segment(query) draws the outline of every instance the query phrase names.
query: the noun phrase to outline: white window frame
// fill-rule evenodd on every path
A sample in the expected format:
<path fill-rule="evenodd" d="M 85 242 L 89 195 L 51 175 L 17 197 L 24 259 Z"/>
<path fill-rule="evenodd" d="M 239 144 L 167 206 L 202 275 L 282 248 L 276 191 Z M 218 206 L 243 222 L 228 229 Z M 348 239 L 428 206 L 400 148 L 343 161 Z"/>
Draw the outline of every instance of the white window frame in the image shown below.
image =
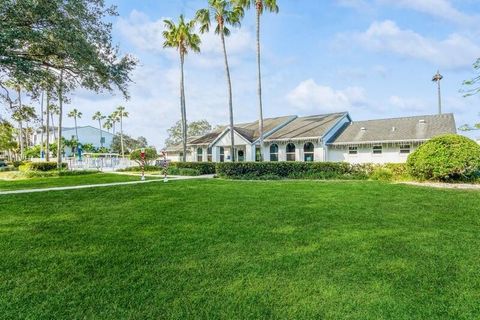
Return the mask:
<path fill-rule="evenodd" d="M 286 161 L 295 162 L 296 160 L 296 152 L 297 148 L 295 144 L 293 143 L 289 143 L 285 146 L 286 156 Z M 294 151 L 292 152 L 288 152 L 288 145 L 290 145 L 290 144 L 294 146 Z M 289 156 L 293 155 L 293 160 L 288 160 Z"/>
<path fill-rule="evenodd" d="M 278 144 L 274 143 L 275 144 L 271 144 L 269 148 L 270 158 L 269 158 L 271 162 L 278 162 L 279 160 L 279 148 Z M 273 153 L 271 152 L 274 145 L 276 146 L 276 151 L 278 152 L 273 152 Z M 272 160 L 272 156 L 275 156 L 276 158 L 276 160 Z"/>
<path fill-rule="evenodd" d="M 381 145 L 373 145 L 372 148 L 372 154 L 376 155 L 380 155 L 383 154 L 383 146 Z"/>
<path fill-rule="evenodd" d="M 348 154 L 351 155 L 358 155 L 358 146 L 349 146 L 348 149 Z"/>
<path fill-rule="evenodd" d="M 410 154 L 411 152 L 411 145 L 409 144 L 403 144 L 405 145 L 400 145 L 399 149 L 399 153 L 402 154 Z"/>

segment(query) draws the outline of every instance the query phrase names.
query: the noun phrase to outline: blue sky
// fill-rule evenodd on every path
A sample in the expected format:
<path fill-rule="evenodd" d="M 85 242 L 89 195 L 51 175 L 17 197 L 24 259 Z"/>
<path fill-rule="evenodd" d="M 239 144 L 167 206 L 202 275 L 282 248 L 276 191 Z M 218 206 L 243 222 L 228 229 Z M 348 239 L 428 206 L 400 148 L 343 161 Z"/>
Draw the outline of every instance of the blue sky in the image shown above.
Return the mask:
<path fill-rule="evenodd" d="M 436 87 L 430 80 L 438 68 L 444 77 L 442 84 L 444 112 L 454 112 L 458 126 L 464 123 L 480 120 L 480 96 L 465 98 L 461 94 L 462 81 L 474 76 L 472 64 L 480 54 L 480 8 L 477 0 L 300 0 L 279 0 L 280 14 L 264 14 L 262 22 L 264 113 L 266 117 L 291 114 L 308 115 L 348 110 L 354 120 L 429 114 L 437 112 Z M 124 129 L 134 136 L 144 135 L 152 145 L 161 147 L 166 137 L 166 130 L 179 119 L 179 64 L 176 51 L 162 49 L 163 18 L 175 18 L 182 13 L 191 18 L 196 10 L 205 6 L 206 0 L 144 1 L 109 1 L 118 6 L 119 17 L 113 19 L 114 39 L 124 53 L 131 53 L 141 61 L 134 74 L 130 101 L 125 101 L 118 95 L 97 95 L 80 90 L 72 95 L 71 108 L 76 107 L 85 112 L 81 124 L 95 124 L 90 119 L 94 111 L 110 112 L 120 103 L 131 112 Z M 207 119 L 211 124 L 225 124 L 228 120 L 226 81 L 218 36 L 212 34 L 203 36 L 202 53 L 188 55 L 186 65 L 187 120 Z M 257 116 L 254 11 L 249 11 L 241 29 L 234 30 L 227 44 L 232 69 L 235 122 L 254 121 Z M 468 134 L 473 137 L 480 136 L 479 132 Z"/>

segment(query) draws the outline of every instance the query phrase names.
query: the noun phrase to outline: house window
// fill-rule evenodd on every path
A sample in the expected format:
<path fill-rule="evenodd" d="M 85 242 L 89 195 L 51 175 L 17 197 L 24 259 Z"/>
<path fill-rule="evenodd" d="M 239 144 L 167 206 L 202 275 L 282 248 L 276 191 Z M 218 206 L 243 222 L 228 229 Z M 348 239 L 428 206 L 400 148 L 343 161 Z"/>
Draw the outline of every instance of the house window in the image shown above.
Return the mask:
<path fill-rule="evenodd" d="M 220 158 L 220 162 L 224 162 L 225 161 L 224 148 L 225 147 L 220 147 L 219 150 Z"/>
<path fill-rule="evenodd" d="M 294 144 L 292 143 L 288 143 L 286 147 L 286 160 L 289 161 L 295 161 L 295 152 L 296 148 Z"/>
<path fill-rule="evenodd" d="M 208 162 L 212 162 L 212 148 L 210 147 L 208 148 L 207 149 L 207 160 Z"/>
<path fill-rule="evenodd" d="M 201 148 L 197 148 L 197 162 L 203 162 L 203 149 Z"/>
<path fill-rule="evenodd" d="M 411 146 L 409 145 L 400 145 L 400 153 L 403 154 L 409 154 L 411 151 Z"/>
<path fill-rule="evenodd" d="M 380 145 L 375 145 L 377 146 L 373 146 L 372 152 L 374 153 L 372 154 L 382 154 L 382 146 Z"/>
<path fill-rule="evenodd" d="M 270 147 L 270 161 L 278 161 L 278 145 L 276 144 L 272 144 Z"/>
<path fill-rule="evenodd" d="M 313 143 L 309 142 L 304 145 L 304 161 L 307 162 L 313 162 L 314 160 L 314 147 Z"/>
<path fill-rule="evenodd" d="M 350 147 L 349 148 L 348 153 L 351 155 L 357 155 L 358 153 L 358 147 L 354 146 Z"/>
<path fill-rule="evenodd" d="M 260 162 L 261 160 L 261 151 L 260 146 L 255 146 L 255 160 L 256 162 Z"/>

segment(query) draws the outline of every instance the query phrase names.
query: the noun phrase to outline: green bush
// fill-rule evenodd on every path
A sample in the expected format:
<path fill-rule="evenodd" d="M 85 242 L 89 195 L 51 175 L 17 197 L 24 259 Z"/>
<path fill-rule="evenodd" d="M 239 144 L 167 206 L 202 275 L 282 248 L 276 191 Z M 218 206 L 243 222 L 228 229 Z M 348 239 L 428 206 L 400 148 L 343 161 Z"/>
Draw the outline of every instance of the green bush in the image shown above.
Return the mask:
<path fill-rule="evenodd" d="M 200 171 L 196 169 L 188 168 L 180 168 L 179 171 L 179 175 L 184 176 L 197 176 L 201 175 Z"/>
<path fill-rule="evenodd" d="M 3 166 L 5 167 L 0 167 L 0 172 L 18 171 L 18 168 L 16 168 L 12 166 Z"/>
<path fill-rule="evenodd" d="M 391 181 L 394 179 L 394 175 L 392 171 L 392 170 L 382 166 L 380 166 L 375 169 L 370 176 L 370 179 L 374 180 L 383 181 Z"/>
<path fill-rule="evenodd" d="M 142 171 L 142 167 L 140 166 L 135 166 L 133 167 L 128 167 L 123 169 L 119 169 L 115 171 L 122 172 L 140 172 Z M 160 167 L 148 165 L 146 165 L 144 169 L 145 172 L 155 172 L 162 171 L 162 168 Z"/>
<path fill-rule="evenodd" d="M 217 163 L 216 168 L 216 172 L 220 177 L 236 179 L 254 179 L 266 176 L 274 176 L 279 178 L 302 179 L 362 179 L 368 177 L 359 171 L 355 170 L 355 167 L 347 163 L 341 162 L 288 162 L 265 162 L 261 163 L 255 162 L 229 163 Z"/>
<path fill-rule="evenodd" d="M 18 168 L 22 165 L 28 162 L 20 161 L 12 161 L 11 165 L 12 164 L 15 168 Z"/>
<path fill-rule="evenodd" d="M 147 164 L 152 161 L 156 160 L 158 156 L 156 149 L 152 148 L 144 148 L 145 154 L 145 160 Z M 136 149 L 130 153 L 130 159 L 139 163 L 141 163 L 142 159 L 141 158 L 141 149 Z"/>
<path fill-rule="evenodd" d="M 422 180 L 457 181 L 471 181 L 480 178 L 480 146 L 472 140 L 463 136 L 452 134 L 448 134 L 434 138 L 420 146 L 416 151 L 409 156 L 407 163 L 408 172 L 415 178 Z"/>
<path fill-rule="evenodd" d="M 57 170 L 57 163 L 55 162 L 30 162 L 26 163 L 23 163 L 25 164 L 19 166 L 19 170 L 23 172 L 36 171 L 46 172 L 51 171 Z M 66 163 L 62 163 L 62 169 L 66 169 L 67 168 L 67 164 Z"/>
<path fill-rule="evenodd" d="M 174 167 L 174 168 L 183 169 L 194 169 L 199 171 L 201 176 L 202 175 L 211 174 L 215 174 L 216 172 L 216 167 L 215 163 L 211 162 L 173 162 L 169 164 L 169 168 Z"/>

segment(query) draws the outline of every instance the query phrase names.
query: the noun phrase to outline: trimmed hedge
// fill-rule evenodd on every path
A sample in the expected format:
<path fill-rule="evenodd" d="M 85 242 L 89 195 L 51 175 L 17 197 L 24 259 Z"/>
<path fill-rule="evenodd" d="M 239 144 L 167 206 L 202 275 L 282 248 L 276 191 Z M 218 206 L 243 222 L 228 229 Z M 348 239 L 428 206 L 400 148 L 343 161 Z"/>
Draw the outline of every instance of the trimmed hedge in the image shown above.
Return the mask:
<path fill-rule="evenodd" d="M 140 166 L 132 166 L 134 167 L 128 167 L 123 169 L 119 169 L 115 171 L 122 172 L 140 172 L 142 171 L 142 167 Z M 144 169 L 145 172 L 156 172 L 164 170 L 160 167 L 156 166 L 146 165 Z"/>
<path fill-rule="evenodd" d="M 193 169 L 198 170 L 201 176 L 202 175 L 211 174 L 215 174 L 216 172 L 216 164 L 212 162 L 171 162 L 168 167 L 171 167 L 181 169 Z"/>
<path fill-rule="evenodd" d="M 23 172 L 34 171 L 38 171 L 45 172 L 57 170 L 57 163 L 55 162 L 29 162 L 24 164 L 19 167 L 19 170 Z M 63 169 L 67 169 L 67 165 L 66 163 L 62 163 L 61 168 Z"/>
<path fill-rule="evenodd" d="M 480 179 L 480 146 L 472 140 L 464 136 L 453 134 L 449 134 L 436 137 L 420 146 L 416 151 L 409 156 L 407 163 L 409 173 L 415 178 L 422 180 L 455 181 L 470 181 Z"/>
<path fill-rule="evenodd" d="M 217 175 L 224 178 L 237 179 L 263 179 L 266 177 L 274 178 L 307 179 L 365 179 L 369 176 L 363 171 L 364 167 L 358 168 L 348 163 L 340 162 L 267 162 L 260 163 L 258 162 L 253 162 L 229 163 L 217 163 L 216 168 Z"/>

